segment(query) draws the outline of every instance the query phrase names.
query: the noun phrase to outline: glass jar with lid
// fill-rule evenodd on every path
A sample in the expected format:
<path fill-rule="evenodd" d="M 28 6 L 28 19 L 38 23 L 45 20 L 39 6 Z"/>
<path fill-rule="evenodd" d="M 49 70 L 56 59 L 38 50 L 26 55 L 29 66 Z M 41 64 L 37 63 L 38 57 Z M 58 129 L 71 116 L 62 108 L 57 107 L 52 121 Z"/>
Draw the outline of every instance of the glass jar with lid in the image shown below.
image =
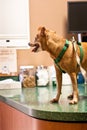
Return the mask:
<path fill-rule="evenodd" d="M 20 66 L 20 70 L 19 79 L 22 84 L 23 87 L 35 87 L 36 86 L 35 73 L 35 67 L 33 66 Z"/>

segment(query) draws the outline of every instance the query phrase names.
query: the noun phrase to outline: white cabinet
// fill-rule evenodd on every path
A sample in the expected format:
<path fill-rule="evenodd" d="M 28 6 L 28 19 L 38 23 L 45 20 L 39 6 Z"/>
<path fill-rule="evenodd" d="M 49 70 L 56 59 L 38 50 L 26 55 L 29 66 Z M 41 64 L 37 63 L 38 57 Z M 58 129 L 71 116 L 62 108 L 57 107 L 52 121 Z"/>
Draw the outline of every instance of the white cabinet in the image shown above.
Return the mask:
<path fill-rule="evenodd" d="M 27 42 L 28 42 L 30 38 L 29 37 L 29 0 L 0 0 L 0 46 L 5 45 L 6 42 L 6 45 L 15 45 L 15 44 L 19 46 L 24 46 L 22 45 L 27 46 Z M 6 40 L 10 40 L 11 41 L 7 43 Z M 4 40 L 6 41 L 3 41 Z"/>

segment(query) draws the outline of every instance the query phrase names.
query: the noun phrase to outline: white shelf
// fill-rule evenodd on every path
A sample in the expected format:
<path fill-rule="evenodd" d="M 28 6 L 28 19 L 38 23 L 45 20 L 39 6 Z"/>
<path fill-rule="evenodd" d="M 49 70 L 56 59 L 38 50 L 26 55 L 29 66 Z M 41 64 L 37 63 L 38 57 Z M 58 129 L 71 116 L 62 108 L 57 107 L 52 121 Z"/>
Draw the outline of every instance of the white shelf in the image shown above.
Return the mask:
<path fill-rule="evenodd" d="M 7 40 L 0 40 L 0 48 L 16 48 L 16 49 L 22 49 L 22 48 L 25 49 L 25 48 L 29 48 L 28 43 L 29 41 L 24 39 L 17 39 L 17 40 L 13 40 L 13 39 L 9 40 L 8 38 Z M 8 40 L 9 40 L 9 41 Z"/>

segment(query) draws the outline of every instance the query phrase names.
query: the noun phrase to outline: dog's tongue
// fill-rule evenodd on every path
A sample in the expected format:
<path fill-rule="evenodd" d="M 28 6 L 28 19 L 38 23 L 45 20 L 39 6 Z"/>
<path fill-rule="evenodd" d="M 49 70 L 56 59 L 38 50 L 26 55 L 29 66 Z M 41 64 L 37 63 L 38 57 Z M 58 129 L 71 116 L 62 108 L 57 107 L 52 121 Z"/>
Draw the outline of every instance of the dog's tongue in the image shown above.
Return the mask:
<path fill-rule="evenodd" d="M 37 47 L 35 46 L 32 50 L 32 52 L 36 52 L 37 51 Z"/>
<path fill-rule="evenodd" d="M 36 52 L 39 47 L 39 44 L 37 42 L 34 46 L 34 49 L 31 51 Z"/>

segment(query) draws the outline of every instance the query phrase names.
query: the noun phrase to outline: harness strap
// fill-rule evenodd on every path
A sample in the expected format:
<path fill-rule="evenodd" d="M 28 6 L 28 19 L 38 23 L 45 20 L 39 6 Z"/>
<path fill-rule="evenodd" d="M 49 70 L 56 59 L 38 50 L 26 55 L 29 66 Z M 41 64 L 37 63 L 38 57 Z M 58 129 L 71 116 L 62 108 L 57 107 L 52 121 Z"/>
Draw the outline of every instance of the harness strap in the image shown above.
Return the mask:
<path fill-rule="evenodd" d="M 80 64 L 82 62 L 84 54 L 84 52 L 80 42 L 77 42 L 78 46 L 79 44 L 80 54 Z"/>
<path fill-rule="evenodd" d="M 54 59 L 55 64 L 58 66 L 61 71 L 61 72 L 65 73 L 65 71 L 61 69 L 61 68 L 58 64 L 62 58 L 67 49 L 69 45 L 69 41 L 67 39 L 66 42 L 63 48 L 56 59 Z"/>
<path fill-rule="evenodd" d="M 60 53 L 56 59 L 54 59 L 54 61 L 57 65 L 58 61 L 59 63 L 62 58 L 67 49 L 69 45 L 69 41 L 67 39 L 66 42 L 63 48 Z"/>

